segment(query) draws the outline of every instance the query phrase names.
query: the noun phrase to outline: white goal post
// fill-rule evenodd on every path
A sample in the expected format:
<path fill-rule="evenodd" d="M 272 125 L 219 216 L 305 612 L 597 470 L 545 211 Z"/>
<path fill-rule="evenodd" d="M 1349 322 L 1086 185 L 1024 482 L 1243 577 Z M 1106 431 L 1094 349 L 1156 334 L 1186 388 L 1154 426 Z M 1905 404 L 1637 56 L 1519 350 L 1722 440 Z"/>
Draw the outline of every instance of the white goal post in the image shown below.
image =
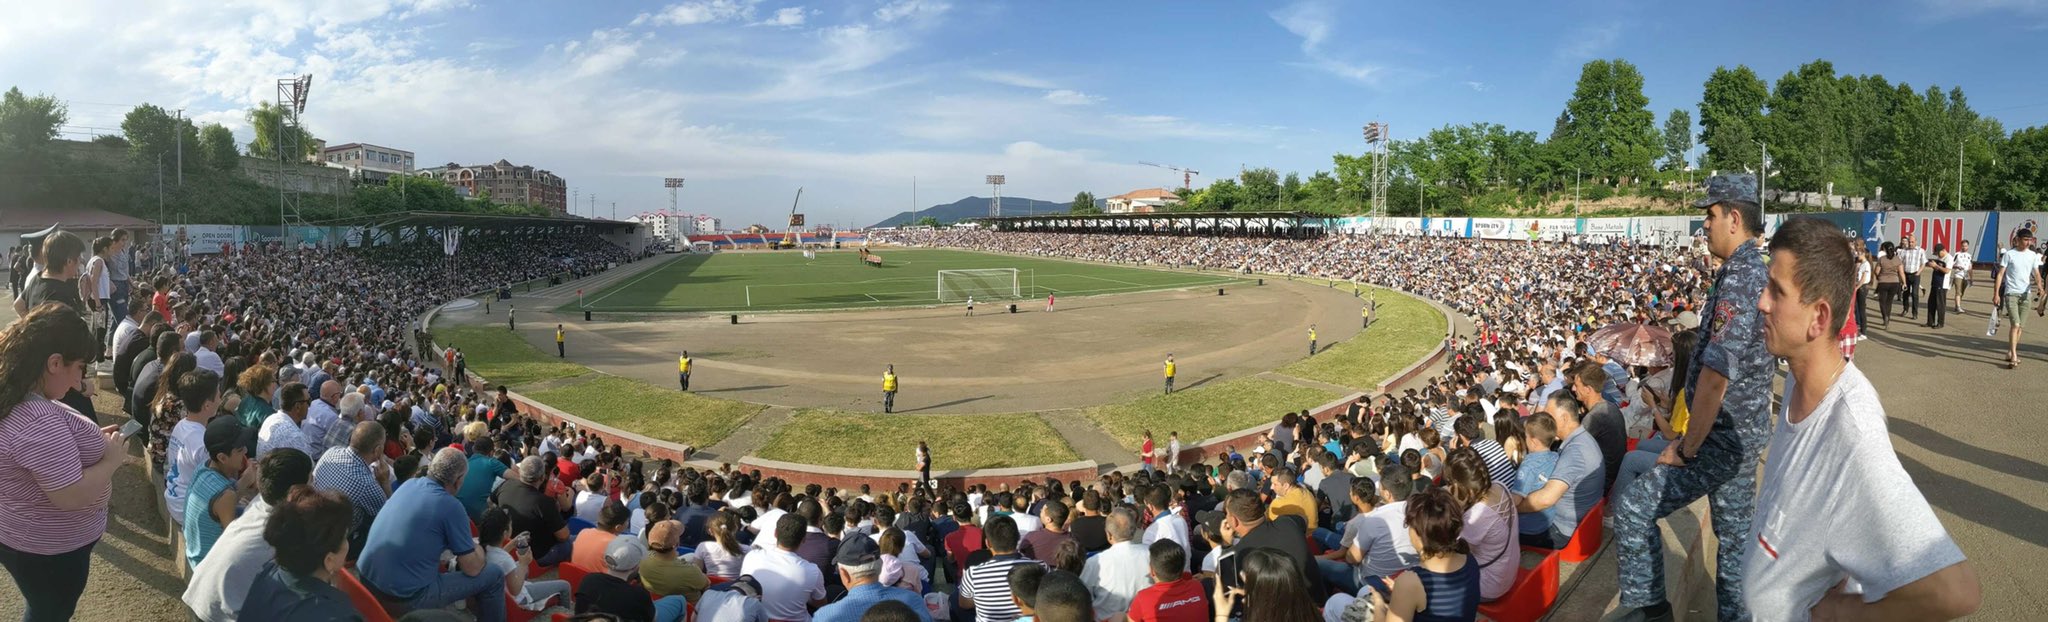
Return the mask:
<path fill-rule="evenodd" d="M 941 302 L 963 301 L 971 297 L 979 300 L 1014 299 L 1022 298 L 1022 291 L 1019 282 L 1019 270 L 1012 268 L 941 270 L 937 272 L 937 295 Z"/>

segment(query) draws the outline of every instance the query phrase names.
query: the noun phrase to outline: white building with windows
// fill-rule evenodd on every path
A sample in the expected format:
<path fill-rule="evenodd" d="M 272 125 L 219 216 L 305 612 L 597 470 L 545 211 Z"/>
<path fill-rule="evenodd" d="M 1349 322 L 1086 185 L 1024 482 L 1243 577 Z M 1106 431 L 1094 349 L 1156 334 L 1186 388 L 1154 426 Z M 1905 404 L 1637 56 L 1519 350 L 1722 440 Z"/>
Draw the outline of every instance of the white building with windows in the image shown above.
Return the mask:
<path fill-rule="evenodd" d="M 1150 213 L 1164 210 L 1167 206 L 1180 203 L 1182 199 L 1164 188 L 1146 188 L 1132 191 L 1124 194 L 1111 197 L 1105 200 L 1105 213 Z"/>
<path fill-rule="evenodd" d="M 351 170 L 357 177 L 367 180 L 381 182 L 393 175 L 413 173 L 415 169 L 414 152 L 364 143 L 348 143 L 341 145 L 321 148 L 318 157 L 327 165 Z"/>
<path fill-rule="evenodd" d="M 693 218 L 694 229 L 692 233 L 701 235 L 718 233 L 721 229 L 721 223 L 720 219 L 707 215 L 698 215 Z"/>

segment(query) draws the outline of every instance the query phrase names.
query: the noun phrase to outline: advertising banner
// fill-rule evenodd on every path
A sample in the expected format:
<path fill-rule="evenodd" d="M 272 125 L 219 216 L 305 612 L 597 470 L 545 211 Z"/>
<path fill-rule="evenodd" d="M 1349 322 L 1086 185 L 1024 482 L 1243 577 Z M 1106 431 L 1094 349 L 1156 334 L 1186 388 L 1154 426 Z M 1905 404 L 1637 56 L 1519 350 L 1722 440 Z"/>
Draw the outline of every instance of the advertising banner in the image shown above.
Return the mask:
<path fill-rule="evenodd" d="M 188 255 L 215 254 L 222 252 L 224 246 L 233 246 L 239 244 L 242 239 L 243 227 L 228 225 L 164 225 L 161 230 L 166 239 L 175 241 L 183 239 Z"/>
<path fill-rule="evenodd" d="M 1667 245 L 1688 243 L 1695 229 L 1695 222 L 1704 222 L 1703 218 L 1679 216 L 1663 216 L 1659 217 L 1641 217 L 1633 219 L 1634 237 L 1639 243 Z"/>
<path fill-rule="evenodd" d="M 1389 218 L 1387 225 L 1388 229 L 1398 234 L 1409 235 L 1414 235 L 1420 233 L 1423 229 L 1423 218 Z"/>
<path fill-rule="evenodd" d="M 1513 219 L 1493 218 L 1475 218 L 1471 220 L 1471 236 L 1486 239 L 1512 239 L 1516 232 L 1513 227 Z"/>
<path fill-rule="evenodd" d="M 1592 218 L 1590 219 L 1583 219 L 1584 225 L 1582 232 L 1599 240 L 1614 239 L 1628 236 L 1632 233 L 1631 218 Z"/>
<path fill-rule="evenodd" d="M 1580 232 L 1580 220 L 1572 218 L 1537 219 L 1540 239 L 1546 241 L 1563 241 Z"/>
<path fill-rule="evenodd" d="M 1470 218 L 1456 217 L 1458 218 L 1425 218 L 1426 227 L 1429 231 L 1429 235 L 1437 237 L 1471 237 L 1470 226 Z"/>

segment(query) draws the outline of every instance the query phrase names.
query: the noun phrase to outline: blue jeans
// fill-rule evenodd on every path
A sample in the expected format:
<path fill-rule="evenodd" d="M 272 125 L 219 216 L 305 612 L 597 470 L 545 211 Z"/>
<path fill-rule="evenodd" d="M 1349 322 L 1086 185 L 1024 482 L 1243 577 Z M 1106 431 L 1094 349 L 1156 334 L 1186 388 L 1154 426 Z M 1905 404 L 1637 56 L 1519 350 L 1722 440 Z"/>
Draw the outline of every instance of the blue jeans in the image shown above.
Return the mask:
<path fill-rule="evenodd" d="M 1325 528 L 1318 527 L 1311 535 L 1312 539 L 1320 545 L 1327 551 L 1338 550 L 1341 545 L 1342 533 Z"/>
<path fill-rule="evenodd" d="M 443 573 L 422 592 L 407 602 L 411 609 L 440 609 L 461 601 L 469 601 L 468 609 L 479 622 L 504 622 L 506 618 L 503 572 L 487 564 L 477 576 L 468 576 L 459 571 Z"/>
<path fill-rule="evenodd" d="M 654 601 L 655 613 L 656 611 L 654 622 L 682 622 L 687 612 L 687 605 L 686 598 L 681 595 L 673 595 L 659 598 Z"/>
<path fill-rule="evenodd" d="M 1317 558 L 1317 564 L 1325 583 L 1334 591 L 1341 591 L 1348 594 L 1355 594 L 1359 588 L 1356 566 L 1342 562 L 1323 558 Z"/>
<path fill-rule="evenodd" d="M 1657 459 L 1670 442 L 1659 435 L 1654 435 L 1649 438 L 1641 440 L 1635 450 L 1627 452 L 1622 460 L 1609 495 L 1618 497 L 1625 494 L 1631 484 L 1641 475 L 1654 468 Z"/>

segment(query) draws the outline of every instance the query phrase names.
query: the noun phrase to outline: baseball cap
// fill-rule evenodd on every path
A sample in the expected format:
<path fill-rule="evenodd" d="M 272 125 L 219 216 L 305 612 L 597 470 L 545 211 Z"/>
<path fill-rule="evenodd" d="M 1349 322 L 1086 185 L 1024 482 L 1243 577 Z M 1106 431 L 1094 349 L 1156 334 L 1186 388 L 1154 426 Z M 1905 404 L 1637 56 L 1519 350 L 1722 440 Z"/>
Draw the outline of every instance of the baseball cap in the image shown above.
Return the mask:
<path fill-rule="evenodd" d="M 628 537 L 614 539 L 605 547 L 604 562 L 609 570 L 619 572 L 629 572 L 638 568 L 646 553 L 646 546 L 637 538 Z"/>
<path fill-rule="evenodd" d="M 256 452 L 257 437 L 256 430 L 246 427 L 234 416 L 216 416 L 207 424 L 203 439 L 209 456 L 228 453 L 237 447 L 243 447 L 251 456 Z"/>
<path fill-rule="evenodd" d="M 881 557 L 879 547 L 871 538 L 856 536 L 842 542 L 834 559 L 835 564 L 843 566 L 860 566 L 873 563 Z"/>
<path fill-rule="evenodd" d="M 1728 173 L 1710 177 L 1702 183 L 1706 196 L 1694 202 L 1694 208 L 1705 208 L 1726 201 L 1742 201 L 1754 205 L 1760 205 L 1757 193 L 1757 181 L 1755 175 L 1743 173 Z"/>
<path fill-rule="evenodd" d="M 652 525 L 649 529 L 647 537 L 648 547 L 652 550 L 668 551 L 674 549 L 679 541 L 682 530 L 682 524 L 674 520 L 665 520 Z"/>

